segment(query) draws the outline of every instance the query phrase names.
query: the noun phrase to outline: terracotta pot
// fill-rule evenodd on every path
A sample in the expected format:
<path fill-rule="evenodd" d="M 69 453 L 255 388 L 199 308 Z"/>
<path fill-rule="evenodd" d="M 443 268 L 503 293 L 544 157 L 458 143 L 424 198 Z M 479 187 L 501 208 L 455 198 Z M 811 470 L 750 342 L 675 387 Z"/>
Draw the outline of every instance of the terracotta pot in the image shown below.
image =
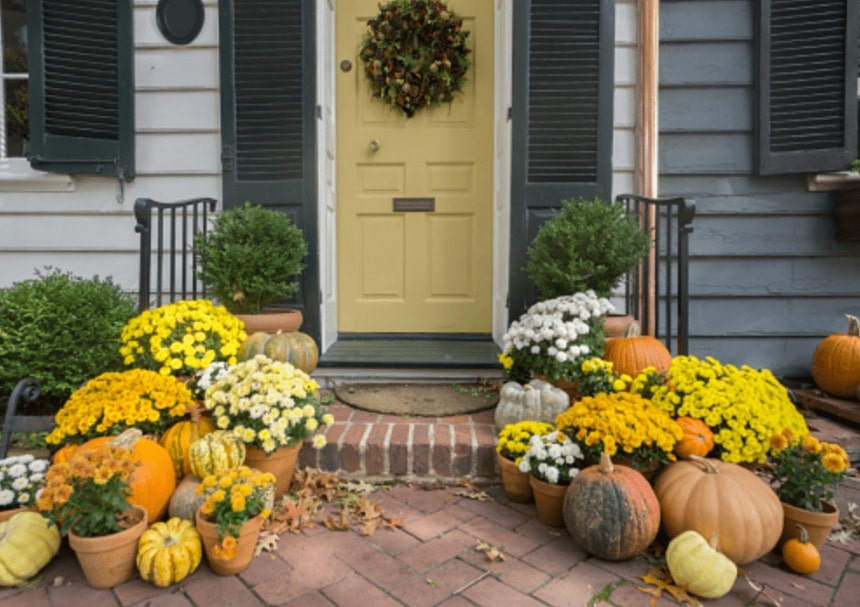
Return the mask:
<path fill-rule="evenodd" d="M 294 472 L 297 460 L 302 443 L 294 447 L 281 447 L 268 455 L 262 449 L 252 446 L 247 447 L 244 465 L 265 472 L 271 472 L 275 477 L 275 500 L 288 492 Z"/>
<path fill-rule="evenodd" d="M 514 461 L 507 458 L 497 452 L 496 453 L 504 490 L 507 497 L 511 502 L 524 503 L 533 501 L 533 491 L 529 481 L 530 475 L 519 470 Z"/>
<path fill-rule="evenodd" d="M 254 551 L 263 523 L 263 519 L 257 516 L 246 522 L 240 527 L 239 536 L 236 540 L 236 553 L 231 559 L 220 558 L 213 553 L 214 548 L 218 545 L 218 536 L 217 525 L 213 522 L 205 519 L 198 509 L 195 515 L 195 526 L 200 533 L 208 564 L 213 573 L 220 575 L 232 575 L 247 569 L 254 555 Z"/>
<path fill-rule="evenodd" d="M 534 495 L 534 499 L 537 510 L 538 519 L 543 523 L 549 526 L 559 527 L 564 526 L 563 506 L 567 489 L 569 485 L 564 485 L 550 484 L 530 475 L 529 479 Z"/>
<path fill-rule="evenodd" d="M 634 315 L 609 314 L 604 319 L 604 335 L 606 339 L 610 339 L 623 336 L 624 332 L 629 324 L 635 321 Z"/>
<path fill-rule="evenodd" d="M 829 502 L 823 502 L 823 512 L 814 512 L 793 506 L 782 502 L 784 515 L 783 530 L 780 540 L 779 545 L 792 538 L 799 538 L 801 534 L 796 524 L 800 524 L 806 529 L 809 541 L 820 550 L 827 540 L 833 527 L 839 522 L 839 510 L 835 505 Z"/>
<path fill-rule="evenodd" d="M 258 314 L 236 314 L 235 316 L 244 322 L 246 334 L 250 335 L 256 332 L 262 332 L 274 334 L 280 331 L 285 333 L 299 330 L 303 321 L 303 315 L 301 310 L 293 309 L 288 310 L 265 312 Z"/>
<path fill-rule="evenodd" d="M 103 589 L 115 587 L 127 581 L 135 570 L 135 562 L 139 539 L 148 526 L 146 509 L 137 505 L 132 508 L 140 513 L 140 520 L 129 528 L 119 532 L 102 536 L 90 537 L 82 537 L 70 530 L 68 535 L 70 548 L 74 551 L 88 583 L 92 588 Z"/>
<path fill-rule="evenodd" d="M 0 510 L 0 523 L 9 520 L 13 516 L 19 513 L 27 511 L 36 510 L 29 507 L 18 507 L 13 509 Z"/>

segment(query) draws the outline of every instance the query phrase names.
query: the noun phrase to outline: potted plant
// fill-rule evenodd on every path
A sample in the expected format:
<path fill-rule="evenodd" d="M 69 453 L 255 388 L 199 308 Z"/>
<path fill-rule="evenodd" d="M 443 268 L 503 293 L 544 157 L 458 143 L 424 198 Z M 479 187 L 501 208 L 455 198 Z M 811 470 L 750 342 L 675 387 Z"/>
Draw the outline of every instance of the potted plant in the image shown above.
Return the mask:
<path fill-rule="evenodd" d="M 549 423 L 530 420 L 524 420 L 506 425 L 499 432 L 496 448 L 497 454 L 497 460 L 500 470 L 505 494 L 511 502 L 527 502 L 532 500 L 533 494 L 528 478 L 528 474 L 519 470 L 519 465 L 524 455 L 529 449 L 531 437 L 535 435 L 548 434 L 554 430 L 554 426 Z"/>
<path fill-rule="evenodd" d="M 182 300 L 144 311 L 128 321 L 122 331 L 120 352 L 125 366 L 155 371 L 161 374 L 182 377 L 190 376 L 218 361 L 235 364 L 242 344 L 247 336 L 241 322 L 222 305 L 217 305 L 206 299 Z"/>
<path fill-rule="evenodd" d="M 578 460 L 583 460 L 583 453 L 579 445 L 558 429 L 548 433 L 533 435 L 529 440 L 529 447 L 520 460 L 519 470 L 530 475 L 529 479 L 534 495 L 539 520 L 545 524 L 558 527 L 564 525 L 563 504 L 567 487 L 580 470 Z"/>
<path fill-rule="evenodd" d="M 789 428 L 782 432 L 773 436 L 770 441 L 771 452 L 769 456 L 767 469 L 773 486 L 783 505 L 785 519 L 781 543 L 800 536 L 798 524 L 804 527 L 811 543 L 820 550 L 839 518 L 839 510 L 832 501 L 835 488 L 845 477 L 851 461 L 840 444 L 821 441 L 810 433 L 798 438 Z"/>
<path fill-rule="evenodd" d="M 218 575 L 232 575 L 245 569 L 251 561 L 263 521 L 271 514 L 272 490 L 275 479 L 272 474 L 253 469 L 243 465 L 206 476 L 197 489 L 197 493 L 205 498 L 195 515 L 195 523 L 201 537 L 210 568 Z"/>
<path fill-rule="evenodd" d="M 181 420 L 195 403 L 188 388 L 174 377 L 146 369 L 130 369 L 122 372 L 106 372 L 92 379 L 74 393 L 56 415 L 56 426 L 46 438 L 48 445 L 78 445 L 101 436 L 117 435 L 130 428 L 135 428 L 148 435 L 159 435 L 172 425 Z"/>
<path fill-rule="evenodd" d="M 212 295 L 232 313 L 240 315 L 249 334 L 262 330 L 273 333 L 277 328 L 259 328 L 249 316 L 264 313 L 277 302 L 289 299 L 298 291 L 298 276 L 305 267 L 303 260 L 307 253 L 307 246 L 302 232 L 285 213 L 246 202 L 245 204 L 222 212 L 211 230 L 205 235 L 198 235 L 195 240 L 194 249 L 199 265 L 199 277 Z M 301 322 L 300 312 L 294 310 L 283 314 Z M 293 321 L 292 325 L 280 328 L 285 332 L 299 329 Z"/>
<path fill-rule="evenodd" d="M 637 267 L 651 248 L 651 236 L 639 226 L 637 219 L 629 215 L 621 204 L 598 199 L 579 199 L 563 199 L 560 211 L 542 224 L 528 249 L 526 272 L 536 286 L 541 300 L 592 290 L 600 297 L 610 297 L 624 275 Z"/>
<path fill-rule="evenodd" d="M 89 584 L 95 588 L 110 588 L 126 582 L 134 571 L 138 539 L 147 528 L 147 513 L 144 507 L 130 505 L 130 479 L 136 465 L 130 449 L 109 443 L 98 447 L 77 450 L 66 461 L 52 464 L 45 474 L 45 486 L 37 501 L 37 507 L 50 522 L 57 525 L 62 536 L 68 535 L 70 546 L 74 551 Z"/>
<path fill-rule="evenodd" d="M 607 299 L 597 296 L 594 291 L 586 291 L 539 302 L 533 305 L 516 321 L 511 324 L 503 339 L 501 362 L 508 371 L 517 370 L 516 376 L 529 373 L 575 392 L 576 388 L 560 382 L 577 383 L 582 375 L 582 364 L 585 360 L 602 354 L 604 345 L 602 322 L 604 316 L 614 308 Z M 571 393 L 571 401 L 579 394 Z"/>
<path fill-rule="evenodd" d="M 257 469 L 274 472 L 276 478 L 275 491 L 276 497 L 283 495 L 289 488 L 298 454 L 304 440 L 313 436 L 312 445 L 319 450 L 326 445 L 325 435 L 316 433 L 325 426 L 333 424 L 334 418 L 318 400 L 318 383 L 304 372 L 288 363 L 270 359 L 264 355 L 258 355 L 231 367 L 205 391 L 205 407 L 212 412 L 212 418 L 217 428 L 231 431 L 247 445 L 245 463 Z"/>
<path fill-rule="evenodd" d="M 637 218 L 630 215 L 621 203 L 605 201 L 599 198 L 591 199 L 563 199 L 561 208 L 554 216 L 541 225 L 527 252 L 526 273 L 535 285 L 540 299 L 548 299 L 592 289 L 599 297 L 609 298 L 624 276 L 640 264 L 651 248 L 651 235 L 640 227 Z M 616 337 L 621 335 L 628 324 L 634 319 L 632 315 L 611 315 L 605 319 L 607 336 Z"/>

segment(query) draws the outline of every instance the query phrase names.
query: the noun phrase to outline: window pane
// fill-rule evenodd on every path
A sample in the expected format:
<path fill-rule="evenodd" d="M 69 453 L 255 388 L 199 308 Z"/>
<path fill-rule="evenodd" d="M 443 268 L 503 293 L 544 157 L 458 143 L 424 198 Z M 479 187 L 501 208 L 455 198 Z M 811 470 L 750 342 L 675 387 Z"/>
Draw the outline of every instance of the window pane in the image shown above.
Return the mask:
<path fill-rule="evenodd" d="M 11 156 L 23 156 L 23 140 L 28 134 L 27 66 L 25 0 L 0 0 L 0 31 L 3 49 L 3 59 L 1 72 L 2 80 L 2 91 L 3 111 L 0 115 L 3 123 L 0 135 L 0 155 Z"/>

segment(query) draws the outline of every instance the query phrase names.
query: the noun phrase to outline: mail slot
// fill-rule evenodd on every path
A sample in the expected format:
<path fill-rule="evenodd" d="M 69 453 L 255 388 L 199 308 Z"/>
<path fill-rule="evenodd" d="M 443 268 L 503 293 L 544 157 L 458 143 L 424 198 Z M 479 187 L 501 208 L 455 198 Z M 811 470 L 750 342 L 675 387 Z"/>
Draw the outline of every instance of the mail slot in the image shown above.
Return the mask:
<path fill-rule="evenodd" d="M 396 197 L 392 199 L 393 201 L 393 212 L 431 212 L 435 211 L 435 197 Z"/>

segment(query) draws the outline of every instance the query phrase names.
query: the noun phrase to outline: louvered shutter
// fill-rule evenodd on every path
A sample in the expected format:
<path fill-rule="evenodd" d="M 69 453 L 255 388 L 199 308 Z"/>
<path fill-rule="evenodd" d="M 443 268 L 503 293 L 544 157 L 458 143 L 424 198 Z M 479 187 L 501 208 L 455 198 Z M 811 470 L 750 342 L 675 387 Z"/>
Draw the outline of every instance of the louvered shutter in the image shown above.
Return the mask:
<path fill-rule="evenodd" d="M 316 206 L 316 92 L 315 0 L 220 0 L 219 5 L 223 207 L 230 208 L 248 201 L 288 213 L 296 225 L 302 229 L 308 245 L 307 267 L 300 279 L 300 292 L 288 306 L 302 309 L 304 314 L 303 331 L 319 339 L 319 274 L 315 261 L 318 257 Z"/>
<path fill-rule="evenodd" d="M 845 169 L 857 153 L 857 62 L 858 10 L 856 0 L 761 0 L 760 5 L 758 57 L 759 66 L 758 115 L 758 166 L 760 174 L 803 173 Z"/>
<path fill-rule="evenodd" d="M 539 226 L 565 198 L 611 197 L 611 178 L 614 42 L 614 2 L 607 0 L 524 0 L 514 3 L 513 72 L 511 207 L 512 211 L 510 301 L 512 319 L 517 317 L 533 299 L 533 291 L 524 274 L 527 248 Z"/>
<path fill-rule="evenodd" d="M 28 23 L 30 126 L 28 157 L 33 167 L 48 171 L 113 175 L 128 179 L 134 177 L 134 82 L 132 0 L 30 0 L 27 7 Z"/>
<path fill-rule="evenodd" d="M 224 146 L 222 151 L 225 207 L 235 206 L 247 200 L 259 204 L 278 206 L 294 206 L 307 204 L 309 190 L 314 187 L 315 147 L 315 98 L 313 2 L 305 0 L 244 0 L 222 3 L 222 31 L 232 35 L 222 37 L 222 123 Z"/>

